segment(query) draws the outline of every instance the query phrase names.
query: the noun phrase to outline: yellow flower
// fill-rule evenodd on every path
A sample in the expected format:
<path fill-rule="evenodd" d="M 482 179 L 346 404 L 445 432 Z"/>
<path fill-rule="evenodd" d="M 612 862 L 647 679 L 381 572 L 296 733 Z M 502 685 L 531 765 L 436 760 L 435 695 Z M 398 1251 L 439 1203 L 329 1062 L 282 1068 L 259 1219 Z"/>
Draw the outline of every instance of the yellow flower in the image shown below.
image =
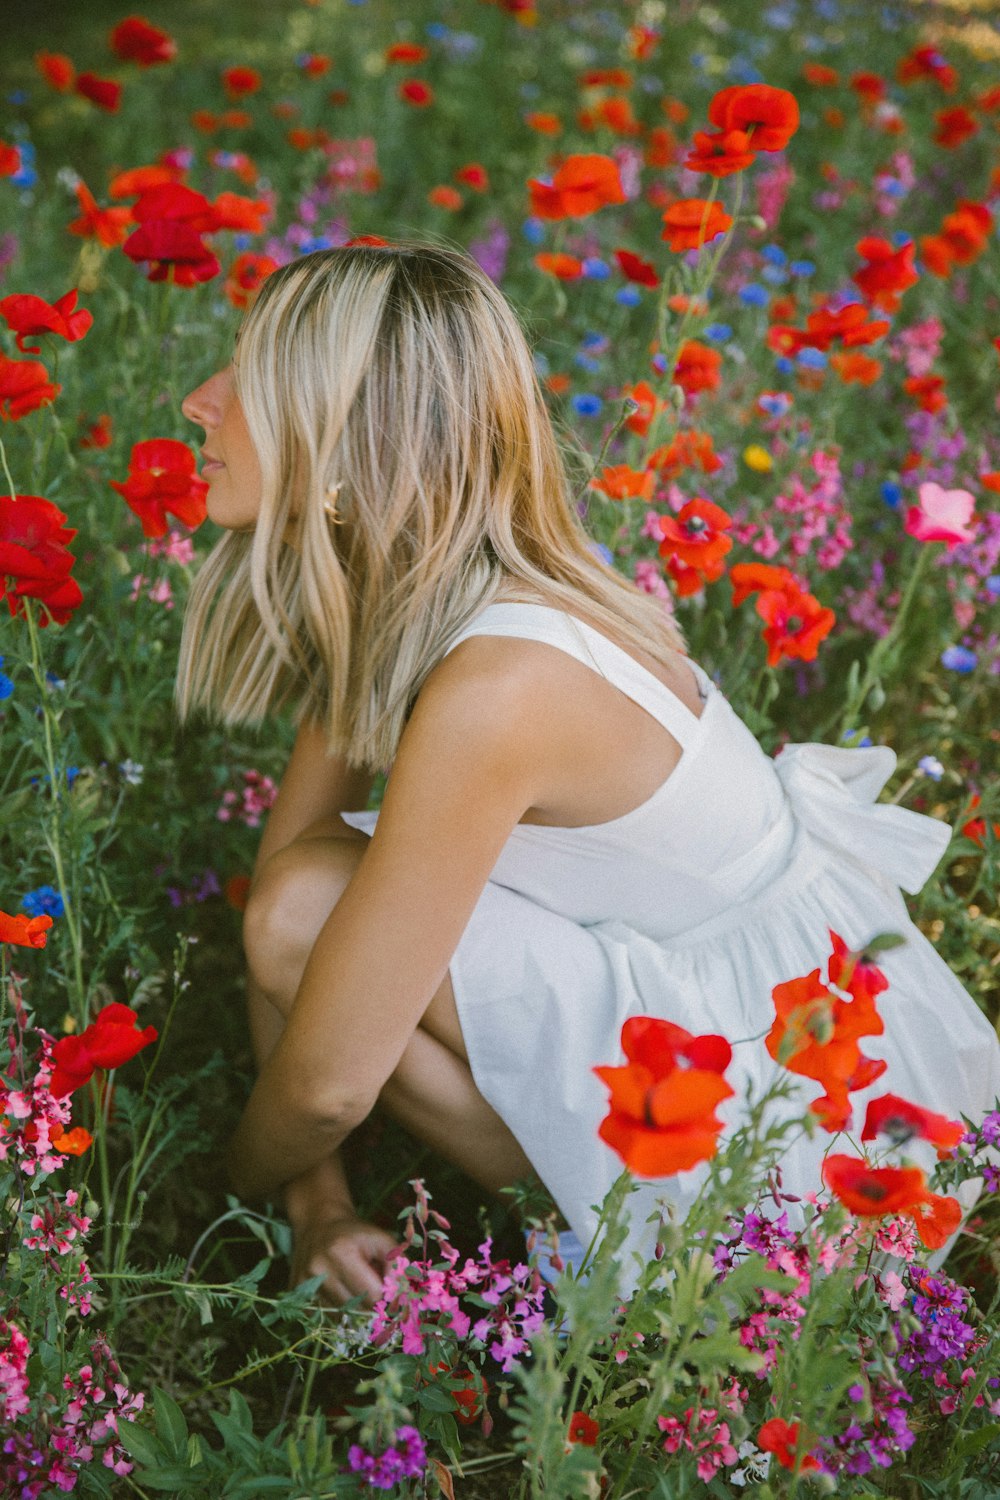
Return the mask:
<path fill-rule="evenodd" d="M 751 470 L 761 473 L 769 473 L 773 468 L 773 460 L 769 452 L 762 446 L 758 444 L 751 444 L 744 451 L 742 456 L 744 462 Z"/>

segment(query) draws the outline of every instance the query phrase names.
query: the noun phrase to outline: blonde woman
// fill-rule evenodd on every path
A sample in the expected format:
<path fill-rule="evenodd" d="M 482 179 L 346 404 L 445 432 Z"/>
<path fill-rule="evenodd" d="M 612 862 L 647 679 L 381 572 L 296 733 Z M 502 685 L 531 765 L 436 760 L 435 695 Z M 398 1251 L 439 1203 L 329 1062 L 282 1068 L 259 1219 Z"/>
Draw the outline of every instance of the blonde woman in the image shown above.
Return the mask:
<path fill-rule="evenodd" d="M 251 1029 L 261 1071 L 230 1150 L 234 1183 L 246 1196 L 284 1195 L 296 1237 L 295 1275 L 324 1274 L 331 1299 L 376 1296 L 392 1236 L 357 1219 L 337 1151 L 377 1101 L 490 1191 L 536 1171 L 583 1242 L 621 1163 L 595 1135 L 607 1100 L 591 1066 L 618 1060 L 622 1021 L 643 1012 L 735 1039 L 761 1035 L 773 1019 L 771 986 L 824 963 L 830 926 L 857 948 L 879 929 L 904 932 L 907 942 L 883 957 L 892 988 L 874 1053 L 890 1062 L 883 1087 L 950 1115 L 990 1108 L 1000 1085 L 1000 1050 L 990 1025 L 908 917 L 898 888 L 919 889 L 949 841 L 943 824 L 873 802 L 895 762 L 891 751 L 792 746 L 772 762 L 704 671 L 689 659 L 672 618 L 598 557 L 575 512 L 524 336 L 507 300 L 465 254 L 405 244 L 315 252 L 271 275 L 241 327 L 232 363 L 186 397 L 183 412 L 203 429 L 209 517 L 227 531 L 198 574 L 187 608 L 177 683 L 179 713 L 207 708 L 228 723 L 258 722 L 286 707 L 295 711 L 298 736 L 258 853 L 245 921 Z M 681 1210 L 698 1183 L 697 1170 L 636 1194 L 629 1251 L 650 1252 L 648 1214 L 665 1191 Z M 730 1121 L 774 1068 L 760 1043 L 736 1049 Z M 788 1191 L 815 1189 L 826 1139 L 798 1141 L 781 1163 Z M 380 813 L 364 812 L 376 770 L 391 768 Z"/>

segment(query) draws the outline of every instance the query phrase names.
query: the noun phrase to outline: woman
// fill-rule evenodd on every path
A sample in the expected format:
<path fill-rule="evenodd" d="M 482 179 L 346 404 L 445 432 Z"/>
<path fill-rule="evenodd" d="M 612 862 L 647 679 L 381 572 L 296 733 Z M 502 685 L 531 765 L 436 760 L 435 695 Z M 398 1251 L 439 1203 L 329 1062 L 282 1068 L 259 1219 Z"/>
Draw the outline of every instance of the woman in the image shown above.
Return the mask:
<path fill-rule="evenodd" d="M 537 1171 L 584 1242 L 620 1163 L 595 1135 L 606 1101 L 591 1066 L 617 1060 L 621 1024 L 630 1013 L 657 1013 L 693 1031 L 760 1037 L 772 1020 L 771 986 L 823 964 L 831 926 L 855 948 L 886 927 L 907 937 L 886 959 L 886 1088 L 951 1115 L 990 1107 L 1000 1084 L 1000 1049 L 985 1018 L 908 918 L 898 887 L 919 890 L 949 841 L 945 826 L 901 809 L 872 805 L 894 764 L 892 751 L 791 746 L 772 763 L 701 668 L 686 658 L 679 632 L 660 606 L 600 561 L 576 516 L 523 334 L 506 300 L 467 256 L 435 248 L 357 246 L 308 255 L 269 277 L 238 336 L 233 364 L 186 397 L 183 412 L 203 428 L 209 516 L 228 531 L 199 573 L 187 609 L 176 690 L 180 714 L 209 707 L 227 722 L 258 720 L 290 703 L 299 717 L 296 743 L 260 847 L 245 920 L 252 1031 L 261 1071 L 232 1146 L 233 1179 L 242 1194 L 284 1193 L 296 1236 L 296 1275 L 324 1274 L 330 1297 L 376 1296 L 391 1237 L 356 1218 L 336 1151 L 377 1101 L 490 1190 Z M 764 1087 L 774 1068 L 760 1043 L 737 1049 L 729 1118 L 736 1119 L 747 1086 Z M 786 1189 L 814 1189 L 825 1140 L 802 1139 L 782 1160 Z M 629 1248 L 648 1254 L 653 1185 L 638 1200 Z M 364 813 L 374 770 L 392 765 L 380 814 Z M 668 1191 L 682 1208 L 699 1175 L 687 1172 Z"/>

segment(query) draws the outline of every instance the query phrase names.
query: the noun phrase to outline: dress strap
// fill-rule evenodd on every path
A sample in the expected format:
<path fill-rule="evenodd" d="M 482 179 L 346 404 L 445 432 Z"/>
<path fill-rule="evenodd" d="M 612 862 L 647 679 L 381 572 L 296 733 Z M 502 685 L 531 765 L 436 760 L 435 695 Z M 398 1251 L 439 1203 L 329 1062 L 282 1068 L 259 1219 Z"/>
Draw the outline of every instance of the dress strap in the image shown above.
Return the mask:
<path fill-rule="evenodd" d="M 447 648 L 445 655 L 467 638 L 478 635 L 497 635 L 540 641 L 557 647 L 592 669 L 638 704 L 673 735 L 683 750 L 697 731 L 700 721 L 675 694 L 617 644 L 585 622 L 558 608 L 522 601 L 503 601 L 487 606 L 466 626 Z M 689 658 L 685 658 L 698 680 L 703 703 L 713 686 L 705 671 Z"/>

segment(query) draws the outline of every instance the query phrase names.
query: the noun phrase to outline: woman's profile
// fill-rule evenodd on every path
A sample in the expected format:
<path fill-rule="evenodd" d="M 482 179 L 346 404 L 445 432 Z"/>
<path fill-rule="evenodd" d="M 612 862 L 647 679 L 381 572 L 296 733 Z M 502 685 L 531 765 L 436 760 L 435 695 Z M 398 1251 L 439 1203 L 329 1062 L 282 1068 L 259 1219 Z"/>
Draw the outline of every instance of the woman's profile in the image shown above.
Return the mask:
<path fill-rule="evenodd" d="M 536 1172 L 583 1241 L 621 1164 L 596 1135 L 607 1098 L 591 1067 L 617 1060 L 622 1023 L 633 1014 L 659 1015 L 695 1032 L 757 1038 L 773 1020 L 772 986 L 822 964 L 832 928 L 858 949 L 877 931 L 897 930 L 906 941 L 886 954 L 885 1033 L 870 1048 L 889 1063 L 883 1087 L 951 1116 L 989 1108 L 1000 1089 L 1000 1049 L 990 1024 L 908 916 L 899 888 L 919 890 L 949 842 L 943 823 L 874 801 L 894 767 L 894 752 L 793 744 L 772 761 L 705 671 L 689 659 L 669 613 L 599 558 L 574 507 L 524 335 L 509 303 L 469 257 L 436 247 L 356 245 L 307 255 L 269 276 L 239 331 L 233 362 L 185 398 L 184 414 L 203 427 L 209 517 L 227 531 L 201 569 L 187 607 L 176 688 L 180 714 L 204 707 L 231 724 L 294 710 L 298 737 L 259 848 L 244 925 L 251 1028 L 260 1072 L 230 1154 L 240 1192 L 284 1196 L 296 1237 L 295 1275 L 324 1274 L 330 1297 L 376 1296 L 391 1236 L 357 1219 L 337 1149 L 378 1102 L 489 1190 Z M 781 1162 L 787 1191 L 815 1190 L 826 1139 L 799 1138 Z M 774 1068 L 761 1043 L 737 1049 L 728 1119 Z M 630 1249 L 650 1250 L 646 1217 L 663 1184 L 636 1196 Z M 391 768 L 380 812 L 365 812 L 375 773 Z M 681 1210 L 695 1172 L 668 1185 Z"/>

